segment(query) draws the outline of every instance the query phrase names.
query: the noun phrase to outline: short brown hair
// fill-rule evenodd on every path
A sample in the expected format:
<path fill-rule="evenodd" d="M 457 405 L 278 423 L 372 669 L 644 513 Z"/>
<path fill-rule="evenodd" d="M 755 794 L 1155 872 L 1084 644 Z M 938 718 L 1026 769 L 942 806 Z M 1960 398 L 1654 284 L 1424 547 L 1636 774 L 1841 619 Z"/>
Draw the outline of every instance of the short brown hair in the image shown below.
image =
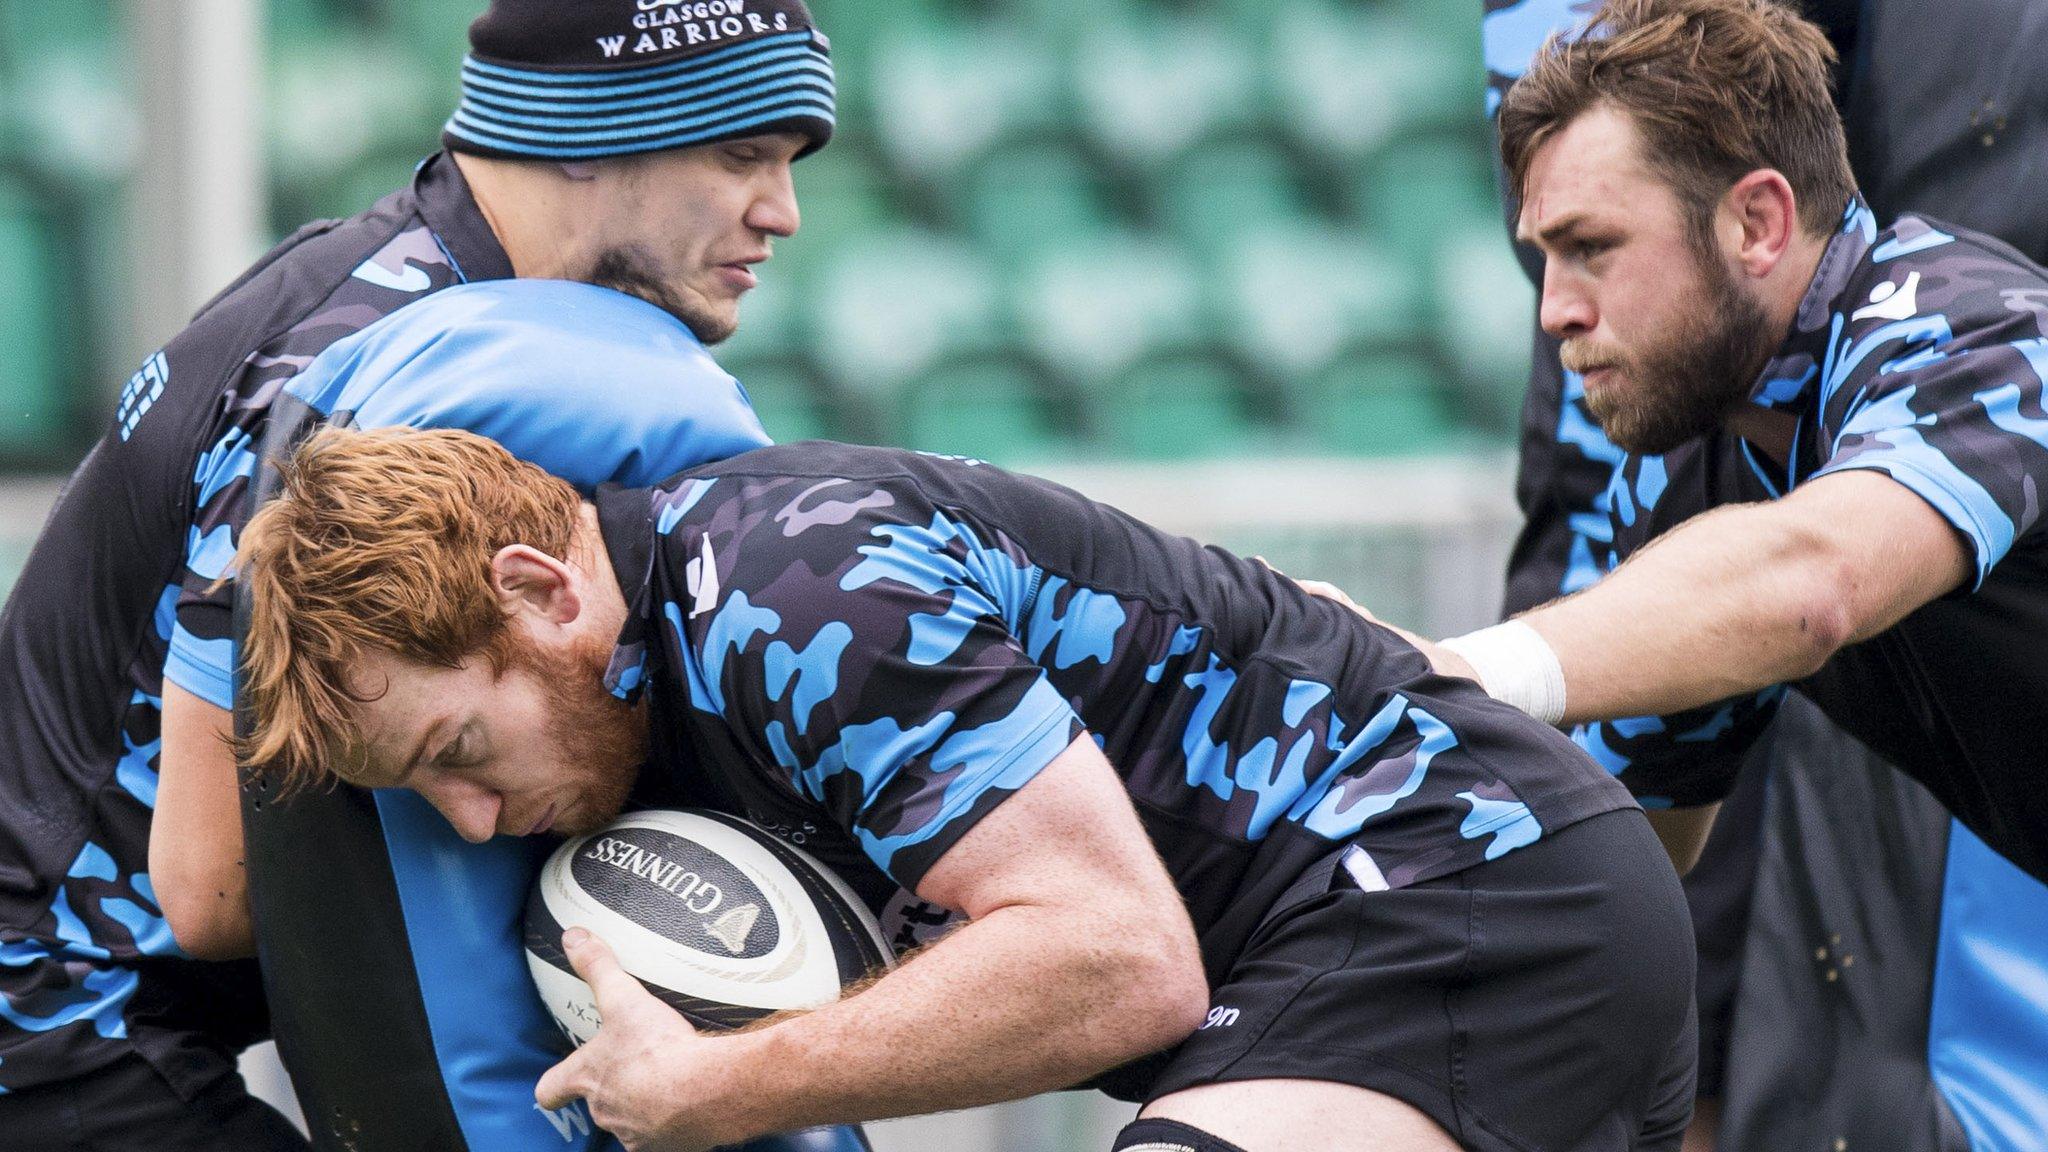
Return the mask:
<path fill-rule="evenodd" d="M 326 426 L 297 446 L 284 468 L 281 494 L 258 511 L 244 530 L 234 569 L 252 609 L 240 655 L 243 686 L 256 723 L 236 747 L 243 764 L 278 773 L 283 794 L 331 774 L 348 777 L 364 752 L 355 706 L 366 701 L 350 685 L 350 668 L 376 649 L 427 665 L 454 668 L 482 652 L 501 675 L 513 654 L 507 618 L 491 582 L 491 560 L 500 548 L 523 543 L 559 558 L 567 555 L 579 514 L 580 496 L 569 484 L 519 460 L 494 441 L 462 431 L 393 429 L 359 431 Z"/>
<path fill-rule="evenodd" d="M 1629 115 L 1643 137 L 1648 162 L 1671 184 L 1686 212 L 1696 240 L 1704 244 L 1718 199 L 1743 175 L 1765 167 L 1781 172 L 1793 190 L 1802 227 L 1816 238 L 1834 230 L 1856 189 L 1839 114 L 1832 100 L 1834 49 L 1820 29 L 1778 0 L 1608 0 L 1582 32 L 1554 35 L 1503 99 L 1499 112 L 1500 146 L 1511 189 L 1521 194 L 1535 150 L 1581 114 L 1605 103 Z"/>

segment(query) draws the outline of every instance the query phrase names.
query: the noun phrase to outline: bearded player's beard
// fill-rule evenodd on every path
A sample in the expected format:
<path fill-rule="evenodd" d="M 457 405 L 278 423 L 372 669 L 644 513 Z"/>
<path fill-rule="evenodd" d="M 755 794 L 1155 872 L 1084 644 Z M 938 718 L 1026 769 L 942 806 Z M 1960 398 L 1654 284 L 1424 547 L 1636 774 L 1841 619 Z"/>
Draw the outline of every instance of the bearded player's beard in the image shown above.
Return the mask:
<path fill-rule="evenodd" d="M 649 742 L 645 701 L 629 704 L 610 693 L 603 682 L 613 647 L 601 638 L 585 638 L 563 651 L 523 646 L 514 653 L 513 661 L 538 678 L 546 694 L 546 738 L 562 757 L 579 790 L 579 801 L 554 819 L 552 832 L 569 837 L 594 830 L 613 820 L 623 808 L 647 756 Z"/>
<path fill-rule="evenodd" d="M 600 254 L 583 278 L 586 282 L 634 296 L 662 310 L 684 324 L 703 345 L 712 346 L 729 338 L 736 329 L 736 322 L 730 317 L 715 314 L 690 304 L 654 271 L 654 262 L 641 250 L 631 245 L 610 248 Z"/>
<path fill-rule="evenodd" d="M 1748 394 L 1783 334 L 1773 331 L 1762 301 L 1745 290 L 1733 274 L 1716 260 L 1702 257 L 1697 266 L 1697 306 L 1652 344 L 1632 352 L 1594 345 L 1584 338 L 1563 341 L 1560 360 L 1567 370 L 1584 373 L 1603 368 L 1615 369 L 1605 386 L 1587 385 L 1586 405 L 1609 440 L 1634 454 L 1663 454 L 1714 429 Z"/>

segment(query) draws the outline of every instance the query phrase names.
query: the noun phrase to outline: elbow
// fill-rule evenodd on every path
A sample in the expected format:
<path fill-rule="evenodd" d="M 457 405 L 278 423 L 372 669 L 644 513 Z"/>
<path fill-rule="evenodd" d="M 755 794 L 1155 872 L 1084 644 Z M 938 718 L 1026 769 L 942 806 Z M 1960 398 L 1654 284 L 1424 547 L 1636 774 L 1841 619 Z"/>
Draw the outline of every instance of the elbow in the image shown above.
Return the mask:
<path fill-rule="evenodd" d="M 1843 647 L 1857 638 L 1860 622 L 1855 619 L 1852 607 L 1853 574 L 1838 562 L 1823 558 L 1797 568 L 1799 584 L 1786 601 L 1788 610 L 1780 630 L 1786 636 L 1784 680 L 1800 680 L 1816 674 Z"/>
<path fill-rule="evenodd" d="M 253 931 L 245 907 L 240 906 L 225 892 L 193 892 L 170 876 L 158 880 L 158 897 L 166 923 L 179 950 L 190 959 L 218 962 L 254 956 Z"/>
<path fill-rule="evenodd" d="M 1174 932 L 1151 936 L 1153 946 L 1134 953 L 1119 965 L 1125 1007 L 1112 1030 L 1125 1050 L 1113 1054 L 1116 1064 L 1163 1049 L 1183 1040 L 1202 1024 L 1210 1008 L 1207 979 L 1192 929 L 1183 915 Z"/>
<path fill-rule="evenodd" d="M 238 940 L 221 925 L 190 916 L 178 917 L 171 915 L 167 908 L 166 918 L 177 946 L 184 956 L 195 960 L 217 962 L 239 959 L 254 954 L 249 942 Z"/>

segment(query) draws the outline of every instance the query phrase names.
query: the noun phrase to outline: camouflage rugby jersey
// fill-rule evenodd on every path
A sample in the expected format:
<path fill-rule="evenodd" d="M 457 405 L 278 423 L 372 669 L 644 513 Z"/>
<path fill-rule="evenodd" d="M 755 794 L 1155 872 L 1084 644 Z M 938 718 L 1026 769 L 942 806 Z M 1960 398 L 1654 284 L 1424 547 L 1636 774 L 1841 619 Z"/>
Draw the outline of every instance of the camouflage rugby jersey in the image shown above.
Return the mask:
<path fill-rule="evenodd" d="M 1949 520 L 1974 557 L 1975 579 L 1875 638 L 1844 649 L 1800 688 L 1849 733 L 1920 780 L 1985 841 L 2038 878 L 2048 879 L 2048 657 L 2048 538 L 2041 507 L 2048 492 L 2048 413 L 2042 392 L 2048 373 L 2048 274 L 1998 240 L 1909 214 L 1883 232 L 1861 201 L 1850 204 L 1797 313 L 1791 334 L 1757 379 L 1750 402 L 1799 418 L 1790 464 L 1781 465 L 1737 436 L 1720 431 L 1662 456 L 1627 457 L 1608 492 L 1613 542 L 1603 561 L 1609 570 L 1668 528 L 1717 505 L 1774 499 L 1815 478 L 1850 470 L 1878 470 L 1909 488 Z M 1583 747 L 1652 804 L 1712 802 L 1726 791 L 1737 761 L 1726 754 L 1765 728 L 1786 689 L 1781 685 L 1749 698 L 1676 716 L 1586 725 L 1574 734 Z"/>
<path fill-rule="evenodd" d="M 189 1097 L 232 1067 L 225 1058 L 269 1027 L 254 963 L 196 963 L 178 949 L 147 870 L 166 682 L 224 709 L 233 706 L 233 582 L 221 583 L 249 513 L 265 439 L 313 421 L 473 429 L 586 490 L 606 481 L 640 483 L 768 442 L 741 389 L 681 323 L 642 301 L 605 289 L 562 281 L 518 280 L 451 160 L 443 154 L 425 163 L 412 184 L 356 218 L 311 226 L 283 244 L 145 364 L 121 397 L 113 420 L 56 505 L 0 621 L 0 847 L 0 1092 L 88 1074 L 134 1052 Z M 438 1049 L 465 1052 L 471 1036 L 500 1071 L 520 1059 L 544 1069 L 554 1056 L 507 1022 L 508 1005 L 477 1012 L 467 997 L 480 988 L 528 988 L 523 959 L 509 943 L 500 953 L 464 954 L 461 980 L 431 983 Z M 482 851 L 432 858 L 436 877 L 469 870 L 460 898 L 472 910 L 488 889 L 473 864 Z M 521 1103 L 492 1113 L 533 1121 L 529 1090 Z"/>
<path fill-rule="evenodd" d="M 283 242 L 139 368 L 120 395 L 112 421 L 53 509 L 0 621 L 0 860 L 0 1089 L 10 1090 L 80 1074 L 137 1051 L 187 1094 L 218 1073 L 219 1054 L 260 1035 L 268 1026 L 254 964 L 204 965 L 183 959 L 161 914 L 147 869 L 164 679 L 222 707 L 231 706 L 231 588 L 210 589 L 227 565 L 255 466 L 254 443 L 282 386 L 326 348 L 413 302 L 463 280 L 510 276 L 511 268 L 452 163 L 443 157 L 424 165 L 412 184 L 355 218 L 311 224 Z"/>
<path fill-rule="evenodd" d="M 598 499 L 604 534 L 632 611 L 608 676 L 618 695 L 650 694 L 656 771 L 642 798 L 695 803 L 744 815 L 798 841 L 840 871 L 880 912 L 899 945 L 915 942 L 930 912 L 904 897 L 952 844 L 1085 732 L 1115 766 L 1192 912 L 1212 981 L 1225 971 L 1259 916 L 1308 864 L 1355 844 L 1353 874 L 1395 888 L 1474 867 L 1592 815 L 1634 806 L 1623 789 L 1555 732 L 1490 699 L 1468 682 L 1441 678 L 1400 638 L 1244 559 L 1151 528 L 1067 489 L 962 458 L 809 442 L 757 451 L 690 471 L 653 490 L 606 490 Z"/>

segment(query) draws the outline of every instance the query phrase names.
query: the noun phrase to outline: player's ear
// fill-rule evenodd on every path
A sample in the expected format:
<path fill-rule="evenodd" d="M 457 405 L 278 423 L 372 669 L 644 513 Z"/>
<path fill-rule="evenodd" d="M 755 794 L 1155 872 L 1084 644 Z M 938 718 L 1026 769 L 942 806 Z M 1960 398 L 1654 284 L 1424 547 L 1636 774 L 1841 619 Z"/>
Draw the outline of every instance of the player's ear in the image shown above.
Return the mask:
<path fill-rule="evenodd" d="M 1775 169 L 1758 169 L 1738 180 L 1724 197 L 1724 206 L 1733 223 L 1731 232 L 1735 245 L 1732 253 L 1745 272 L 1758 278 L 1768 275 L 1778 264 L 1798 233 L 1797 198 L 1787 179 Z"/>
<path fill-rule="evenodd" d="M 561 625 L 573 622 L 580 615 L 581 606 L 572 569 L 562 561 L 528 545 L 514 543 L 499 550 L 491 560 L 491 582 L 501 606 L 509 615 L 533 617 L 542 622 Z"/>

